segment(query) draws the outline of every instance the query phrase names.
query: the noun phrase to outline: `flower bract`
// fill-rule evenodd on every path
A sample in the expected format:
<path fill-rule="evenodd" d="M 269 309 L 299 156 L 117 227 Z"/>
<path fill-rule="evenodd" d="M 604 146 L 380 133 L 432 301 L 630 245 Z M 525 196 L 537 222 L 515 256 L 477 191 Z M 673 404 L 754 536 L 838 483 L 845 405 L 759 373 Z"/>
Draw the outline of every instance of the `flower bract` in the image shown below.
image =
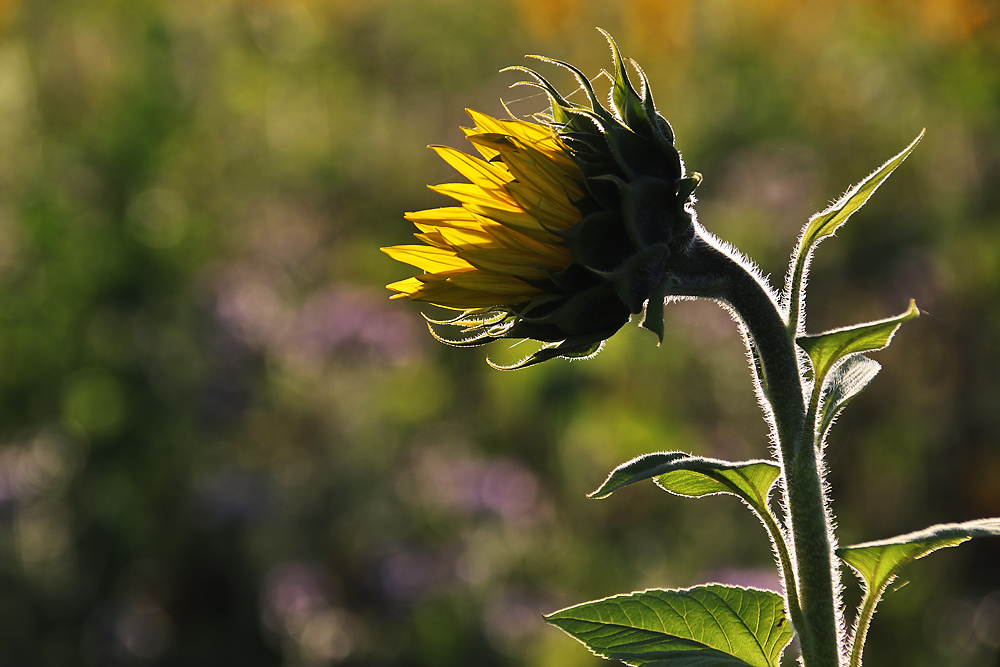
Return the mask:
<path fill-rule="evenodd" d="M 701 176 L 687 176 L 669 124 L 655 109 L 645 76 L 639 66 L 640 93 L 632 85 L 615 42 L 607 34 L 616 68 L 609 106 L 602 105 L 585 74 L 568 63 L 536 57 L 571 71 L 587 98 L 587 104 L 572 103 L 542 76 L 528 68 L 513 67 L 532 78 L 519 84 L 542 88 L 550 99 L 550 112 L 528 120 L 501 120 L 469 110 L 474 126 L 463 130 L 479 157 L 443 146 L 431 147 L 470 182 L 430 186 L 435 191 L 454 199 L 455 205 L 410 213 L 404 216 L 417 227 L 419 244 L 383 248 L 390 257 L 418 268 L 423 274 L 387 285 L 395 298 L 408 298 L 459 312 L 455 318 L 430 323 L 460 327 L 458 338 L 435 337 L 454 345 L 476 345 L 503 339 L 533 339 L 545 345 L 513 367 L 523 367 L 556 357 L 582 358 L 591 356 L 632 317 L 646 308 L 643 326 L 663 336 L 662 310 L 671 257 L 685 252 L 694 237 L 693 192 Z"/>

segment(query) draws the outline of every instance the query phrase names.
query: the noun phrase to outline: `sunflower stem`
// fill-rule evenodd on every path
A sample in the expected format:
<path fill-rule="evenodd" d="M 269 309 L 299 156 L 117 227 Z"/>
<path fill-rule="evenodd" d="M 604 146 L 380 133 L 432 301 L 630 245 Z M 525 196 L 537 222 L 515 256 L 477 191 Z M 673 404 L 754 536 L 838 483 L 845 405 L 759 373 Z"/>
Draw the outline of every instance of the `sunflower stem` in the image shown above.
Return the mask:
<path fill-rule="evenodd" d="M 783 572 L 791 619 L 799 635 L 803 664 L 807 667 L 838 667 L 840 660 L 841 611 L 838 599 L 837 572 L 831 519 L 824 491 L 823 468 L 817 456 L 814 426 L 809 423 L 806 397 L 812 388 L 805 378 L 799 356 L 787 332 L 787 319 L 778 306 L 774 296 L 749 267 L 701 236 L 697 236 L 686 254 L 671 258 L 670 295 L 712 298 L 724 304 L 736 316 L 747 344 L 760 362 L 758 382 L 763 407 L 777 445 L 775 453 L 782 470 L 786 535 L 790 545 L 793 572 Z"/>

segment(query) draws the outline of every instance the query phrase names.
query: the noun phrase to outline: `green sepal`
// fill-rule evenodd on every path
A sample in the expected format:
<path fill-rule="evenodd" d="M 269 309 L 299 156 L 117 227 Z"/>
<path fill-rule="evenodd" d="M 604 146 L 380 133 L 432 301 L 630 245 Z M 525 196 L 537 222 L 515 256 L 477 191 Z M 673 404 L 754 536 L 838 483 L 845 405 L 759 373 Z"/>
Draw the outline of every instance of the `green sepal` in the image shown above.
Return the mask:
<path fill-rule="evenodd" d="M 594 176 L 584 169 L 586 187 L 589 194 L 599 206 L 598 210 L 613 211 L 618 212 L 621 206 L 621 195 L 617 176 L 613 175 L 616 168 L 614 165 L 599 165 L 593 171 Z"/>
<path fill-rule="evenodd" d="M 611 49 L 615 66 L 615 76 L 612 91 L 612 103 L 627 125 L 634 131 L 652 137 L 654 129 L 642 100 L 634 89 L 626 71 L 622 57 L 615 41 L 607 31 L 597 28 L 607 40 Z"/>
<path fill-rule="evenodd" d="M 695 189 L 699 186 L 703 179 L 702 173 L 697 172 L 692 172 L 689 176 L 678 181 L 678 191 L 677 195 L 678 199 L 684 202 L 694 193 Z"/>
<path fill-rule="evenodd" d="M 558 358 L 566 358 L 572 360 L 589 359 L 596 355 L 602 348 L 605 340 L 614 334 L 621 327 L 596 332 L 592 334 L 573 337 L 561 342 L 548 345 L 519 361 L 509 365 L 498 364 L 487 358 L 487 363 L 493 368 L 499 370 L 517 370 L 533 366 L 546 361 Z"/>
<path fill-rule="evenodd" d="M 652 332 L 658 337 L 658 346 L 662 344 L 664 335 L 664 310 L 667 294 L 667 286 L 661 282 L 658 288 L 654 289 L 645 303 L 643 317 L 639 324 L 639 326 Z"/>
<path fill-rule="evenodd" d="M 523 320 L 513 327 L 510 332 L 510 337 L 518 337 L 535 338 L 535 336 L 520 336 L 518 329 L 521 325 L 543 325 L 557 327 L 562 339 L 572 336 L 583 335 L 596 330 L 601 330 L 614 326 L 620 327 L 629 319 L 630 313 L 617 294 L 613 284 L 605 282 L 584 291 L 568 297 L 565 303 L 546 315 Z"/>
<path fill-rule="evenodd" d="M 675 234 L 676 229 L 694 225 L 691 216 L 687 215 L 677 197 L 676 182 L 668 182 L 652 176 L 641 176 L 628 182 L 619 182 L 622 199 L 622 216 L 629 236 L 639 249 L 656 244 L 669 243 Z"/>
<path fill-rule="evenodd" d="M 587 77 L 580 69 L 569 63 L 560 60 L 538 55 L 530 54 L 527 57 L 558 66 L 570 71 L 589 99 L 593 113 L 598 117 L 605 126 L 618 123 L 617 119 L 606 109 L 604 108 L 596 94 L 592 85 Z M 582 108 L 577 105 L 572 106 L 579 111 Z"/>
<path fill-rule="evenodd" d="M 629 79 L 622 57 L 615 41 L 607 31 L 597 28 L 607 39 L 612 51 L 615 64 L 615 80 L 612 91 L 612 102 L 630 128 L 653 138 L 666 154 L 673 147 L 674 137 L 669 124 L 656 110 L 645 73 L 638 64 L 630 60 L 639 77 L 642 93 L 641 99 Z"/>
<path fill-rule="evenodd" d="M 605 135 L 612 153 L 616 161 L 626 176 L 630 179 L 647 176 L 673 181 L 681 176 L 680 163 L 676 150 L 672 147 L 665 151 L 661 150 L 652 139 L 639 134 L 624 126 L 617 124 L 605 128 Z"/>
<path fill-rule="evenodd" d="M 482 308 L 465 311 L 453 318 L 440 320 L 432 318 L 422 312 L 422 316 L 427 323 L 435 325 L 439 325 L 462 326 L 471 329 L 494 324 L 501 322 L 505 318 L 510 316 L 510 311 L 504 308 L 500 309 L 494 308 Z"/>
<path fill-rule="evenodd" d="M 563 234 L 565 241 L 574 261 L 592 269 L 610 272 L 623 263 L 637 249 L 623 232 L 623 219 L 618 211 L 599 211 L 583 218 Z"/>
<path fill-rule="evenodd" d="M 677 590 L 648 590 L 589 602 L 558 611 L 545 617 L 546 621 L 575 638 L 597 655 L 638 667 L 778 667 L 782 653 L 794 634 L 791 625 L 785 615 L 783 599 L 775 592 L 715 584 Z"/>
<path fill-rule="evenodd" d="M 631 313 L 639 313 L 648 299 L 652 291 L 662 282 L 670 250 L 666 245 L 660 244 L 643 249 L 631 256 L 616 270 L 606 275 L 618 297 Z"/>
<path fill-rule="evenodd" d="M 549 278 L 558 291 L 568 295 L 580 293 L 593 287 L 598 284 L 599 280 L 591 270 L 579 263 L 573 262 L 563 269 L 550 274 Z"/>
<path fill-rule="evenodd" d="M 565 119 L 560 133 L 571 133 L 575 135 L 594 137 L 600 137 L 603 126 L 598 116 L 588 109 L 578 105 L 574 105 L 570 107 L 564 107 L 561 110 Z"/>
<path fill-rule="evenodd" d="M 530 68 L 522 66 L 510 66 L 500 70 L 501 72 L 514 71 L 523 72 L 534 78 L 536 82 L 522 81 L 515 82 L 511 87 L 522 86 L 531 86 L 542 90 L 549 96 L 552 117 L 554 122 L 565 127 L 566 131 L 600 132 L 601 122 L 597 120 L 601 117 L 589 108 L 567 101 L 545 77 Z"/>
<path fill-rule="evenodd" d="M 517 313 L 521 319 L 531 322 L 541 321 L 547 316 L 566 303 L 569 297 L 560 294 L 550 293 L 543 293 L 530 302 Z"/>
<path fill-rule="evenodd" d="M 911 300 L 908 309 L 898 316 L 829 331 L 823 333 L 799 337 L 796 342 L 808 355 L 812 364 L 816 386 L 821 386 L 830 371 L 842 360 L 851 355 L 881 350 L 889 345 L 893 336 L 902 323 L 919 316 L 919 310 L 916 306 L 915 301 Z"/>
<path fill-rule="evenodd" d="M 432 337 L 438 342 L 453 347 L 479 347 L 499 340 L 499 338 L 491 336 L 485 331 L 478 331 L 468 336 L 455 338 L 449 338 L 442 335 L 435 331 L 431 325 L 428 325 L 428 329 Z"/>

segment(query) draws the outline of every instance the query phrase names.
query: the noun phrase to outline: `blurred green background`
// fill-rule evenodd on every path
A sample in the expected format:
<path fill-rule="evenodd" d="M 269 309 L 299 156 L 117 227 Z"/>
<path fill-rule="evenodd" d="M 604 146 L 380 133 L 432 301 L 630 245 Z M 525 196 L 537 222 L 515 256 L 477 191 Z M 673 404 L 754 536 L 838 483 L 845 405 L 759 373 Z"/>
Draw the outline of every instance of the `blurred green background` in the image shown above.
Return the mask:
<path fill-rule="evenodd" d="M 698 210 L 703 224 L 754 257 L 778 287 L 801 223 L 928 128 L 923 144 L 848 227 L 821 247 L 811 276 L 811 331 L 899 313 L 913 296 L 927 315 L 903 327 L 892 348 L 876 356 L 886 368 L 836 425 L 828 452 L 842 541 L 875 540 L 940 522 L 1000 515 L 1000 11 L 993 0 L 860 0 L 831 3 L 736 0 L 206 0 L 2 0 L 0 12 L 0 665 L 587 666 L 603 664 L 539 617 L 564 605 L 646 587 L 683 587 L 709 581 L 776 586 L 768 545 L 754 518 L 730 497 L 687 502 L 642 484 L 601 502 L 584 498 L 614 466 L 635 455 L 670 448 L 730 459 L 764 457 L 768 443 L 734 324 L 713 304 L 683 303 L 668 307 L 665 344 L 630 325 L 591 363 L 554 362 L 513 374 L 489 370 L 482 350 L 449 350 L 427 336 L 417 303 L 389 302 L 383 284 L 412 274 L 376 250 L 411 238 L 402 212 L 446 204 L 423 185 L 455 179 L 425 144 L 463 145 L 464 106 L 501 116 L 501 97 L 517 115 L 541 111 L 545 101 L 497 70 L 538 52 L 575 62 L 595 75 L 611 61 L 595 25 L 605 26 L 644 68 L 690 168 L 705 174 Z M 982 540 L 911 565 L 912 584 L 885 600 L 871 630 L 868 665 L 1000 666 L 1000 540 Z M 858 598 L 855 580 L 845 573 L 848 601 Z"/>

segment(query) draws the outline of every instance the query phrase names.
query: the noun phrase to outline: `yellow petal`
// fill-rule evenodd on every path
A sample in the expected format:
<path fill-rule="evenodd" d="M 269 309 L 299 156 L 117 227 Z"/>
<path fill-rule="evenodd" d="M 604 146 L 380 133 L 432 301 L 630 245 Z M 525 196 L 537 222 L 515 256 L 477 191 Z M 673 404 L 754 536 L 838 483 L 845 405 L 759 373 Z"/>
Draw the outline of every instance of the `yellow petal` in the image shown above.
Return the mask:
<path fill-rule="evenodd" d="M 459 256 L 483 272 L 489 272 L 529 280 L 540 280 L 549 276 L 549 272 L 540 262 L 538 258 L 513 250 L 483 250 L 471 248 L 458 251 Z"/>
<path fill-rule="evenodd" d="M 535 242 L 513 231 L 505 234 L 501 225 L 494 225 L 489 232 L 476 232 L 467 230 L 439 229 L 441 237 L 458 255 L 480 269 L 509 274 L 525 278 L 539 279 L 549 275 L 545 269 L 562 269 L 569 263 L 569 255 L 567 249 L 563 248 L 564 253 L 552 252 L 543 244 Z"/>
<path fill-rule="evenodd" d="M 529 301 L 542 292 L 510 276 L 498 276 L 474 270 L 467 272 L 453 272 L 449 274 L 425 275 L 391 284 L 388 287 L 399 292 L 390 298 L 408 298 L 455 310 L 465 310 L 515 304 Z"/>
<path fill-rule="evenodd" d="M 443 207 L 439 208 L 404 213 L 404 218 L 414 223 L 421 222 L 421 223 L 439 221 L 456 221 L 463 220 L 474 221 L 476 217 L 463 207 Z"/>
<path fill-rule="evenodd" d="M 485 143 L 478 143 L 477 138 L 482 134 L 478 128 L 465 128 L 461 128 L 466 137 L 486 160 L 491 160 L 499 155 L 499 151 Z"/>
<path fill-rule="evenodd" d="M 435 247 L 419 245 L 402 245 L 383 248 L 381 250 L 395 260 L 406 263 L 428 272 L 432 273 L 436 272 L 469 269 L 473 268 L 468 262 L 458 257 L 454 251 Z"/>
<path fill-rule="evenodd" d="M 550 234 L 540 222 L 538 217 L 519 208 L 515 210 L 505 210 L 487 206 L 469 205 L 468 210 L 472 213 L 506 226 L 520 229 L 527 233 L 546 238 L 551 238 Z M 563 229 L 568 227 L 576 221 L 577 217 L 564 216 L 570 220 L 556 225 L 545 223 L 550 229 Z"/>
<path fill-rule="evenodd" d="M 461 174 L 471 181 L 487 190 L 497 190 L 514 179 L 503 165 L 494 165 L 469 155 L 461 151 L 443 146 L 430 146 L 434 151 Z"/>
<path fill-rule="evenodd" d="M 442 228 L 450 228 L 476 230 L 482 231 L 482 219 L 467 209 L 459 207 L 450 207 L 441 209 L 435 209 L 413 213 L 407 213 L 404 217 L 412 222 L 422 233 L 433 233 Z"/>
<path fill-rule="evenodd" d="M 486 232 L 481 230 L 456 229 L 440 228 L 438 231 L 452 246 L 456 250 L 468 248 L 476 248 L 486 250 L 492 250 L 503 251 L 504 247 L 498 240 Z"/>
<path fill-rule="evenodd" d="M 582 218 L 579 211 L 574 208 L 557 205 L 549 199 L 541 194 L 533 187 L 517 182 L 513 182 L 504 187 L 520 208 L 536 217 L 544 228 L 560 230 L 568 229 Z"/>
<path fill-rule="evenodd" d="M 389 289 L 398 292 L 389 298 L 403 298 L 415 293 L 422 287 L 423 283 L 416 278 L 409 278 L 402 280 L 385 285 Z"/>
<path fill-rule="evenodd" d="M 448 283 L 458 287 L 462 287 L 470 290 L 489 293 L 511 297 L 531 297 L 542 292 L 513 276 L 483 271 L 470 271 L 457 273 L 448 278 Z M 506 300 L 499 303 L 514 303 Z"/>
<path fill-rule="evenodd" d="M 414 234 L 417 239 L 422 241 L 431 246 L 444 249 L 452 250 L 450 245 L 438 231 L 434 230 L 426 232 Z"/>
<path fill-rule="evenodd" d="M 528 294 L 508 295 L 501 295 L 489 292 L 481 292 L 444 283 L 440 285 L 435 285 L 408 297 L 413 300 L 424 302 L 444 308 L 463 311 L 467 310 L 517 304 L 531 301 L 540 291 Z M 403 295 L 395 295 L 395 298 L 403 298 Z"/>
<path fill-rule="evenodd" d="M 550 237 L 550 241 L 546 242 L 500 224 L 483 219 L 485 231 L 506 247 L 522 251 L 538 258 L 550 266 L 562 268 L 569 264 L 571 260 L 571 255 L 568 248 L 555 237 Z"/>
<path fill-rule="evenodd" d="M 554 167 L 553 163 L 540 156 L 537 152 L 533 154 L 526 150 L 504 153 L 503 158 L 516 178 L 518 183 L 532 187 L 553 205 L 569 212 L 578 210 L 572 202 L 581 198 L 583 194 L 578 185 L 565 171 Z"/>
<path fill-rule="evenodd" d="M 525 121 L 514 120 L 508 121 L 499 120 L 488 115 L 471 109 L 465 110 L 475 123 L 478 129 L 485 133 L 496 133 L 520 138 L 526 141 L 536 143 L 557 142 L 555 133 L 552 129 L 546 126 Z"/>
<path fill-rule="evenodd" d="M 433 191 L 452 198 L 464 204 L 475 204 L 511 210 L 519 210 L 516 204 L 509 194 L 503 191 L 489 192 L 474 184 L 456 183 L 451 183 L 431 186 L 427 186 Z"/>
<path fill-rule="evenodd" d="M 494 133 L 481 133 L 466 137 L 475 147 L 492 151 L 500 155 L 529 148 L 545 159 L 574 174 L 579 174 L 579 168 L 570 156 L 566 148 L 560 143 L 554 144 L 547 142 L 542 143 L 526 141 L 522 139 Z"/>

